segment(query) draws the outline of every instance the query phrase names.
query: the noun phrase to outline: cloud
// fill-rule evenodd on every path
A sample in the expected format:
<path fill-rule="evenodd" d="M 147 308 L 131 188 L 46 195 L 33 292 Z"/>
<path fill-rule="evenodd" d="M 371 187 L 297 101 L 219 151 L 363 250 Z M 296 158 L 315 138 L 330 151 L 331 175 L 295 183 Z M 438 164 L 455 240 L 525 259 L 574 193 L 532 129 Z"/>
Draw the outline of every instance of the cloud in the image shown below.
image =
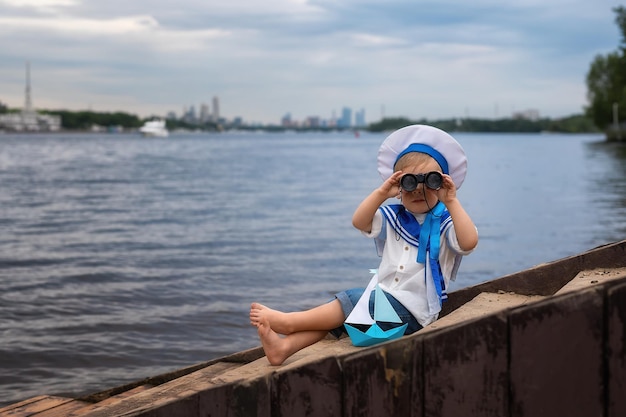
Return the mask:
<path fill-rule="evenodd" d="M 619 37 L 611 8 L 619 4 L 614 0 L 600 6 L 581 0 L 521 0 L 514 3 L 480 0 L 470 3 L 459 0 L 390 1 L 352 0 L 232 0 L 228 2 L 212 0 L 154 0 L 149 3 L 117 0 L 0 0 L 0 100 L 18 107 L 23 101 L 23 70 L 26 59 L 32 61 L 35 106 L 124 110 L 140 114 L 161 113 L 210 101 L 215 94 L 221 98 L 224 115 L 276 123 L 289 110 L 298 118 L 316 114 L 325 117 L 345 106 L 367 109 L 371 121 L 385 110 L 386 115 L 402 114 L 411 117 L 443 117 L 463 114 L 469 107 L 475 116 L 492 117 L 498 107 L 501 117 L 514 108 L 536 107 L 543 115 L 558 116 L 581 111 L 585 103 L 584 76 L 594 56 L 617 48 Z"/>
<path fill-rule="evenodd" d="M 16 32 L 29 31 L 54 32 L 60 34 L 67 33 L 87 36 L 100 35 L 123 35 L 141 32 L 153 31 L 159 27 L 158 22 L 151 16 L 145 15 L 143 16 L 131 16 L 112 19 L 93 19 L 64 17 L 46 18 L 12 18 L 0 17 L 0 25 L 2 32 Z"/>
<path fill-rule="evenodd" d="M 1 3 L 14 7 L 26 7 L 35 9 L 48 11 L 54 9 L 58 7 L 73 6 L 79 4 L 81 0 L 2 0 Z"/>

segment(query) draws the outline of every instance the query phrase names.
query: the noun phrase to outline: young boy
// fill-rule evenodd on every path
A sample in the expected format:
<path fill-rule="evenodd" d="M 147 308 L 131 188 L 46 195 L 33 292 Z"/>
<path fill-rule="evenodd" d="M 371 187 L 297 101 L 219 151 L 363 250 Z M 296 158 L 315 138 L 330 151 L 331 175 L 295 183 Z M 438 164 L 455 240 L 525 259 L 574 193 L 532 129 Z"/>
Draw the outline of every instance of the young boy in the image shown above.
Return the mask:
<path fill-rule="evenodd" d="M 374 238 L 382 260 L 377 272 L 366 289 L 353 289 L 338 293 L 333 301 L 306 311 L 286 313 L 252 302 L 250 313 L 251 324 L 256 326 L 262 345 L 270 364 L 279 365 L 296 352 L 324 338 L 329 331 L 340 337 L 346 318 L 361 314 L 371 315 L 374 307 L 374 286 L 380 288 L 403 323 L 408 324 L 404 334 L 411 334 L 437 319 L 449 280 L 454 280 L 462 256 L 471 253 L 478 243 L 478 235 L 475 225 L 457 198 L 456 191 L 465 179 L 467 161 L 463 149 L 450 135 L 433 127 L 422 125 L 412 125 L 392 133 L 381 145 L 378 157 L 378 170 L 384 180 L 383 184 L 363 200 L 353 215 L 353 225 L 368 237 Z M 386 200 L 395 197 L 400 198 L 401 204 L 382 206 Z"/>

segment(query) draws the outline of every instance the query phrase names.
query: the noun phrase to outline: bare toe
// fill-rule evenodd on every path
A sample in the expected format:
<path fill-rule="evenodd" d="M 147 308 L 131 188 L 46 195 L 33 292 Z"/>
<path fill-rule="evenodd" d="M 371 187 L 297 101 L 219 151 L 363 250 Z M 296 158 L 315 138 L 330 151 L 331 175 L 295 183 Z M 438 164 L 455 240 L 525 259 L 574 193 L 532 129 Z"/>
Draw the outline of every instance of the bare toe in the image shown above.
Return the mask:
<path fill-rule="evenodd" d="M 271 329 L 266 319 L 262 318 L 257 325 L 258 333 L 260 339 L 267 358 L 271 365 L 280 365 L 285 361 L 288 356 L 285 347 L 285 340 L 281 338 L 278 334 Z"/>

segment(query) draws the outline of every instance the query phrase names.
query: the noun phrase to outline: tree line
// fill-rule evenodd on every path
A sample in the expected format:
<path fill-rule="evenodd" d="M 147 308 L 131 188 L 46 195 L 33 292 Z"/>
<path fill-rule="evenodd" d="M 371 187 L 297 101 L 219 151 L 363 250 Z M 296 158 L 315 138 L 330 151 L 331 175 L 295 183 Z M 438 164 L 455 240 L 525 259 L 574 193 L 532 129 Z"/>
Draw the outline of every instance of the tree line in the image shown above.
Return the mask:
<path fill-rule="evenodd" d="M 584 115 L 575 115 L 569 117 L 554 119 L 545 118 L 534 120 L 521 118 L 485 119 L 478 119 L 470 118 L 458 119 L 454 118 L 438 120 L 412 120 L 403 117 L 389 118 L 368 125 L 365 130 L 377 132 L 397 129 L 412 124 L 428 124 L 446 131 L 487 132 L 526 132 L 530 133 L 545 132 L 580 133 L 598 131 L 592 120 Z M 61 116 L 63 130 L 85 131 L 90 130 L 95 126 L 109 127 L 120 127 L 124 130 L 130 130 L 139 128 L 152 117 L 142 119 L 136 115 L 124 112 L 104 112 L 57 110 L 42 110 L 41 113 Z M 208 130 L 212 131 L 221 130 L 221 126 L 211 123 L 199 125 L 177 120 L 167 119 L 166 123 L 168 129 Z M 272 125 L 263 127 L 255 126 L 240 126 L 239 129 L 262 129 L 278 131 L 286 130 L 283 126 Z M 300 128 L 301 131 L 312 130 L 331 130 L 335 128 Z M 9 109 L 0 107 L 0 113 L 19 111 L 16 109 Z M 228 129 L 228 125 L 223 128 Z"/>
<path fill-rule="evenodd" d="M 44 110 L 40 113 L 61 116 L 62 128 L 66 130 L 88 130 L 95 126 L 101 126 L 105 127 L 118 126 L 128 129 L 135 129 L 141 127 L 143 122 L 138 116 L 124 112 L 105 112 L 83 111 L 55 110 Z"/>
<path fill-rule="evenodd" d="M 42 114 L 57 115 L 61 117 L 62 129 L 72 131 L 89 131 L 95 126 L 99 126 L 105 128 L 121 128 L 122 131 L 136 129 L 142 126 L 145 122 L 159 117 L 154 115 L 143 119 L 136 115 L 122 111 L 112 112 L 80 111 L 60 110 L 37 110 Z M 166 119 L 166 125 L 169 130 L 178 129 L 183 129 L 194 130 L 199 129 L 212 131 L 219 130 L 220 126 L 212 122 L 207 122 L 199 124 L 190 123 L 182 120 Z M 7 113 L 15 113 L 20 111 L 20 109 L 10 109 L 0 101 L 0 114 Z"/>
<path fill-rule="evenodd" d="M 375 132 L 393 130 L 412 124 L 426 124 L 437 127 L 445 131 L 452 132 L 497 132 L 501 133 L 508 132 L 531 133 L 548 132 L 571 133 L 586 133 L 599 131 L 590 118 L 584 115 L 575 115 L 557 119 L 543 118 L 536 120 L 521 118 L 483 119 L 474 118 L 431 120 L 412 120 L 405 118 L 386 118 L 379 122 L 371 124 L 368 129 Z"/>
<path fill-rule="evenodd" d="M 520 118 L 487 119 L 467 118 L 459 119 L 455 118 L 436 120 L 412 120 L 403 117 L 387 118 L 367 126 L 366 130 L 374 132 L 393 130 L 412 124 L 428 124 L 449 132 L 523 132 L 530 133 L 547 132 L 578 133 L 595 132 L 599 131 L 591 118 L 584 115 L 576 115 L 557 119 L 544 118 L 536 120 Z M 91 130 L 93 126 L 112 127 L 120 127 L 124 130 L 137 129 L 147 120 L 125 112 L 104 112 L 57 110 L 43 110 L 41 113 L 61 116 L 63 130 Z M 168 129 L 191 129 L 218 130 L 216 125 L 193 125 L 179 120 L 166 120 Z M 265 126 L 264 129 L 280 131 L 286 129 L 280 126 Z M 0 109 L 0 113 L 18 110 Z M 253 129 L 260 129 L 256 125 Z"/>
<path fill-rule="evenodd" d="M 606 55 L 597 55 L 591 65 L 586 77 L 589 105 L 586 109 L 586 115 L 591 118 L 596 126 L 607 133 L 609 139 L 624 137 L 626 132 L 626 83 L 626 8 L 620 6 L 612 9 L 616 13 L 615 22 L 620 30 L 622 38 L 618 49 Z"/>

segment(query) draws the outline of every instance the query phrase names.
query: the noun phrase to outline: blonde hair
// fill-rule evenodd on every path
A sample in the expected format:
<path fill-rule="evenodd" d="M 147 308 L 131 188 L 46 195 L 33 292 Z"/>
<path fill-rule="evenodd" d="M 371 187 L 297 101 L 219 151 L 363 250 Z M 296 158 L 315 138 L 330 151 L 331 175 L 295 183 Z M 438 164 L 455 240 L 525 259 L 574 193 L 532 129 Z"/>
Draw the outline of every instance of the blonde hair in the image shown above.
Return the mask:
<path fill-rule="evenodd" d="M 415 166 L 422 165 L 428 163 L 432 161 L 436 161 L 433 157 L 425 153 L 419 152 L 409 152 L 401 157 L 394 165 L 394 171 L 400 171 L 409 166 Z"/>

